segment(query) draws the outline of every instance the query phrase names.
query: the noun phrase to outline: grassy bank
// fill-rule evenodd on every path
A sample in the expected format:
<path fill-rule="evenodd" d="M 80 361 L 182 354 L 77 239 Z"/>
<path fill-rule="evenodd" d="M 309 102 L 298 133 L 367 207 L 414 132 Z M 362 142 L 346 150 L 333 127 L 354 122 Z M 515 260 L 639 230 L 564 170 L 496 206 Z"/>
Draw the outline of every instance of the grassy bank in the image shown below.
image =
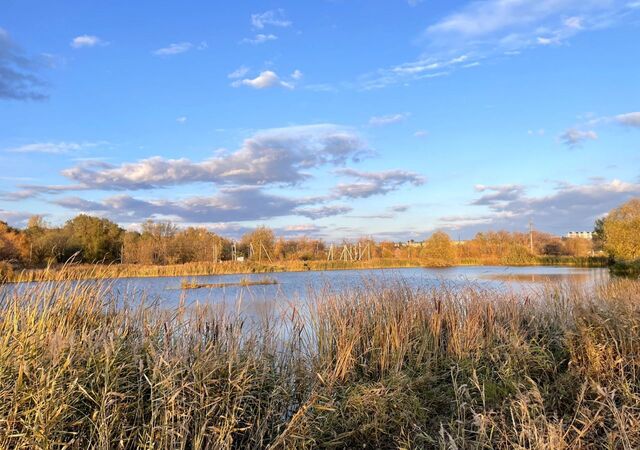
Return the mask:
<path fill-rule="evenodd" d="M 520 448 L 525 449 L 602 448 L 640 448 L 640 281 L 618 280 L 591 292 L 565 286 L 551 289 L 539 300 L 477 289 L 416 291 L 399 284 L 383 287 L 374 282 L 340 295 L 319 294 L 307 304 L 252 326 L 244 318 L 209 308 L 165 310 L 153 305 L 117 309 L 108 289 L 81 283 L 38 287 L 0 298 L 0 448 L 102 448 L 251 449 L 360 448 Z"/>
<path fill-rule="evenodd" d="M 586 267 L 606 267 L 607 258 L 539 257 L 517 261 L 503 260 L 497 258 L 471 259 L 457 259 L 450 262 L 436 259 L 375 259 L 359 261 L 328 261 L 324 260 L 304 261 L 278 261 L 273 263 L 249 261 L 243 262 L 225 261 L 216 263 L 210 262 L 203 262 L 172 265 L 103 264 L 68 264 L 39 269 L 0 271 L 0 280 L 12 282 L 48 280 L 125 278 L 132 277 L 194 276 L 203 275 L 236 274 L 281 272 L 390 268 L 425 267 L 435 268 L 462 265 L 548 265 Z"/>

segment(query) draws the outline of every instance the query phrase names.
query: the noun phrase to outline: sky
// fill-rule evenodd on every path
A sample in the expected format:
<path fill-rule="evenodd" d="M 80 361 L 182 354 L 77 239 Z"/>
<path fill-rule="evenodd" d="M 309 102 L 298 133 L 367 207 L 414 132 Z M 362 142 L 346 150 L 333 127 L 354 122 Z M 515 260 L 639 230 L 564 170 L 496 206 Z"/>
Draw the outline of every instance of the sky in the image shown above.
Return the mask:
<path fill-rule="evenodd" d="M 182 226 L 202 226 L 231 237 L 265 224 L 281 235 L 318 237 L 334 241 L 365 236 L 391 240 L 422 239 L 438 229 L 464 240 L 483 230 L 525 231 L 531 219 L 536 229 L 560 235 L 572 230 L 591 230 L 596 219 L 640 192 L 640 0 L 339 0 L 215 2 L 207 1 L 60 1 L 8 0 L 0 3 L 0 219 L 20 228 L 35 213 L 57 226 L 80 212 L 108 218 L 132 230 L 146 220 L 170 220 Z"/>

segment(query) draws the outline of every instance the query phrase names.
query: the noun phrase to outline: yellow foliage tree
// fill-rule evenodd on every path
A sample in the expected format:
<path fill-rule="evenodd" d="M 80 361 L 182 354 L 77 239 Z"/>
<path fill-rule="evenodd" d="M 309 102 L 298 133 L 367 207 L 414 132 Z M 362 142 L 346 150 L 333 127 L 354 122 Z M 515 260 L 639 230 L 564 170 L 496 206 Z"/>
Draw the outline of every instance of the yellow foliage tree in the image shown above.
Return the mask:
<path fill-rule="evenodd" d="M 240 245 L 244 252 L 255 260 L 266 260 L 271 259 L 274 253 L 275 243 L 275 236 L 273 232 L 269 227 L 261 226 L 254 230 L 243 235 Z M 252 251 L 249 250 L 251 247 Z"/>
<path fill-rule="evenodd" d="M 634 199 L 611 211 L 604 221 L 604 246 L 606 251 L 615 258 L 621 260 L 636 260 L 640 259 L 640 199 Z"/>
<path fill-rule="evenodd" d="M 17 262 L 26 260 L 28 258 L 29 250 L 28 242 L 25 235 L 17 230 L 10 227 L 4 222 L 0 221 L 0 260 L 6 260 L 12 262 Z"/>
<path fill-rule="evenodd" d="M 424 243 L 424 252 L 427 257 L 447 261 L 452 261 L 455 257 L 455 248 L 448 234 L 441 231 L 435 231 Z"/>

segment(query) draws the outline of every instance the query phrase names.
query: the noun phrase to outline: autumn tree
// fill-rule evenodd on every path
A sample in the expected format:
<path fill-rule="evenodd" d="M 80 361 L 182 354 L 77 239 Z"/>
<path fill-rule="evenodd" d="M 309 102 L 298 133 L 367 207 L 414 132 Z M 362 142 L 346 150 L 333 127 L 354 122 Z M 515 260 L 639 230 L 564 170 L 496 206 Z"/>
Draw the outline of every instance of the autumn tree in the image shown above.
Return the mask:
<path fill-rule="evenodd" d="M 5 222 L 0 221 L 0 260 L 3 260 L 11 262 L 24 262 L 28 257 L 28 243 L 25 235 L 18 230 L 11 227 Z"/>
<path fill-rule="evenodd" d="M 29 218 L 25 231 L 29 244 L 29 263 L 35 265 L 43 262 L 50 263 L 57 262 L 57 253 L 63 253 L 66 245 L 67 239 L 59 228 L 53 228 L 49 226 L 41 215 L 34 215 Z"/>
<path fill-rule="evenodd" d="M 577 237 L 575 238 L 569 238 L 564 240 L 564 248 L 567 255 L 578 257 L 584 257 L 590 255 L 593 249 L 593 242 L 588 239 Z"/>
<path fill-rule="evenodd" d="M 435 231 L 424 243 L 424 252 L 427 257 L 448 261 L 452 261 L 455 257 L 455 248 L 448 234 L 441 231 Z"/>
<path fill-rule="evenodd" d="M 611 211 L 605 219 L 603 227 L 604 235 L 604 248 L 613 257 L 620 260 L 636 260 L 640 259 L 640 199 L 633 199 Z"/>
<path fill-rule="evenodd" d="M 164 222 L 156 222 L 149 220 L 142 224 L 142 232 L 138 243 L 139 247 L 138 251 L 141 263 L 148 264 L 167 264 L 176 262 L 174 243 L 174 239 L 178 231 L 178 227 L 174 224 L 168 221 Z"/>
<path fill-rule="evenodd" d="M 249 232 L 242 236 L 240 243 L 241 250 L 246 254 L 252 256 L 254 260 L 266 260 L 274 255 L 275 241 L 275 236 L 273 232 L 269 227 L 261 226 L 250 232 Z"/>
<path fill-rule="evenodd" d="M 225 248 L 225 240 L 219 236 L 203 227 L 198 228 L 190 227 L 175 233 L 173 249 L 176 255 L 172 255 L 177 263 L 181 263 L 199 261 L 213 261 L 219 259 L 223 256 Z"/>
<path fill-rule="evenodd" d="M 107 219 L 81 214 L 66 222 L 64 230 L 68 237 L 68 242 L 65 257 L 70 257 L 74 255 L 68 253 L 77 254 L 80 259 L 85 262 L 109 262 L 119 260 L 122 243 L 122 238 L 124 231 L 116 224 Z"/>

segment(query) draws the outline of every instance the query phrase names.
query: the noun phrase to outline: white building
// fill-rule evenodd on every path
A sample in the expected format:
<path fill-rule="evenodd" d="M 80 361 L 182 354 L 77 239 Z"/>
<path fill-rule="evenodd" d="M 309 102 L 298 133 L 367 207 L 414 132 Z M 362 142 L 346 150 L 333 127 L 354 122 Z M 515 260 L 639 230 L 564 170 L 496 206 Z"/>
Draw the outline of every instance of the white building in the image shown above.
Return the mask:
<path fill-rule="evenodd" d="M 594 235 L 594 232 L 586 231 L 570 231 L 564 236 L 567 238 L 580 238 L 585 239 L 592 240 Z"/>

